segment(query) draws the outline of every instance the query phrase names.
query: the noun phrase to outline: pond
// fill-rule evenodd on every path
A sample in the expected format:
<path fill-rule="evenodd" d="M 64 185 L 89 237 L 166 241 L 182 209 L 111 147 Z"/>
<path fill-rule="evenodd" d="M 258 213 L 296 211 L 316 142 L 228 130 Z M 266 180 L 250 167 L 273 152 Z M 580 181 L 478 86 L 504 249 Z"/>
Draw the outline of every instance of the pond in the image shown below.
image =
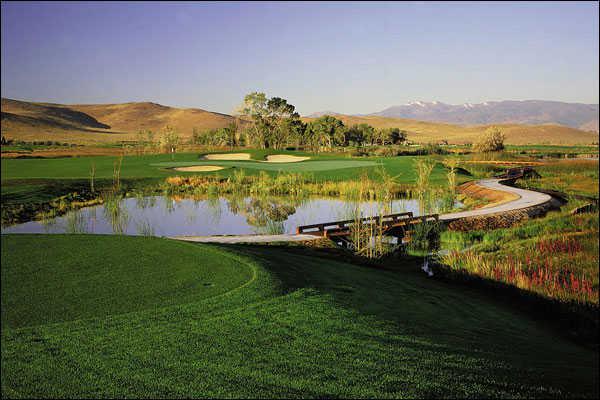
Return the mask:
<path fill-rule="evenodd" d="M 420 214 L 418 201 L 413 199 L 394 199 L 382 210 L 383 204 L 375 202 L 358 202 L 339 199 L 324 198 L 294 199 L 289 197 L 231 198 L 219 197 L 204 199 L 178 198 L 162 196 L 126 198 L 102 205 L 71 211 L 62 216 L 42 221 L 34 221 L 2 228 L 2 233 L 86 233 L 166 236 L 189 235 L 205 236 L 210 235 L 273 234 L 295 233 L 297 226 L 309 224 L 355 218 L 358 209 L 363 217 L 382 214 L 412 211 L 415 216 Z"/>

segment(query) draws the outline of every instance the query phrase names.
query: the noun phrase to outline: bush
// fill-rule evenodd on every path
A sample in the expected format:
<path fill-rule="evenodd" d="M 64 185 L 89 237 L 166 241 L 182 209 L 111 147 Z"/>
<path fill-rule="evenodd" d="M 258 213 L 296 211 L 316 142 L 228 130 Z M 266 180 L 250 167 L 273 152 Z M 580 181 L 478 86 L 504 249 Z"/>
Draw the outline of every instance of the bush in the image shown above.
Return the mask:
<path fill-rule="evenodd" d="M 486 131 L 482 137 L 473 145 L 474 150 L 481 153 L 496 152 L 504 150 L 504 145 L 505 135 L 499 128 L 495 127 L 489 127 Z"/>
<path fill-rule="evenodd" d="M 392 147 L 380 147 L 375 149 L 372 153 L 372 154 L 376 156 L 387 157 L 393 157 L 398 155 L 398 150 Z"/>
<path fill-rule="evenodd" d="M 444 149 L 439 145 L 434 143 L 429 143 L 424 146 L 424 148 L 425 154 L 432 155 L 436 154 L 440 155 L 444 155 L 448 154 L 448 151 Z"/>

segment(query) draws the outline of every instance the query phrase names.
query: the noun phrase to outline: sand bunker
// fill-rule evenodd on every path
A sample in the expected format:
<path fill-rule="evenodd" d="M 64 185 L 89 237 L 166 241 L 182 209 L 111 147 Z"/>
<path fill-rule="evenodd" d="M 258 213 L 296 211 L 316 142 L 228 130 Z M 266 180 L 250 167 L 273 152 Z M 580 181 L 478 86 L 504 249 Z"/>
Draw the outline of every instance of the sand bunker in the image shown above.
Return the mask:
<path fill-rule="evenodd" d="M 220 166 L 202 165 L 198 165 L 196 166 L 180 167 L 174 168 L 174 170 L 184 172 L 207 172 L 216 171 L 224 169 L 224 167 Z"/>
<path fill-rule="evenodd" d="M 304 157 L 289 155 L 270 155 L 266 157 L 267 161 L 265 162 L 278 163 L 282 163 L 297 162 L 304 161 L 310 159 L 310 157 Z"/>
<path fill-rule="evenodd" d="M 209 160 L 249 160 L 250 158 L 250 154 L 248 153 L 225 153 L 223 154 L 209 154 L 204 156 L 203 158 Z"/>

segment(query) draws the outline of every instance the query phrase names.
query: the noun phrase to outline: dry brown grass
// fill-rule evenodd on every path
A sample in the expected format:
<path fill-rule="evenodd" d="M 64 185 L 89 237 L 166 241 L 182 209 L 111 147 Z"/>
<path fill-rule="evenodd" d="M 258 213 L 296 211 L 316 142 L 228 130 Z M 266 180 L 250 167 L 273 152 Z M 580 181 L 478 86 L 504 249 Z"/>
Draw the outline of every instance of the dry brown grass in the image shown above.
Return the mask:
<path fill-rule="evenodd" d="M 84 105 L 67 105 L 18 101 L 2 98 L 1 108 L 2 112 L 2 134 L 11 139 L 30 141 L 51 140 L 72 143 L 88 144 L 111 143 L 135 140 L 137 131 L 150 130 L 160 135 L 165 126 L 171 126 L 185 139 L 191 137 L 194 129 L 203 130 L 225 127 L 234 120 L 232 116 L 195 109 L 180 109 L 147 102 L 138 103 Z"/>

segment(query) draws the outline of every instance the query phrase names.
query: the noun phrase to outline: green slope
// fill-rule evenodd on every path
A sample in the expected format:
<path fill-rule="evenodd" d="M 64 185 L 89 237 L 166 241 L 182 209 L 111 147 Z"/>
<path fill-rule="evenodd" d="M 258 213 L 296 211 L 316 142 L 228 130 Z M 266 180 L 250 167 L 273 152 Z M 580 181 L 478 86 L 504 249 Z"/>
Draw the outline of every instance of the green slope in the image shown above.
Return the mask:
<path fill-rule="evenodd" d="M 69 292 L 70 300 L 93 318 L 73 320 L 77 306 L 64 322 L 41 325 L 49 320 L 42 312 L 34 312 L 29 322 L 40 325 L 19 328 L 19 313 L 9 306 L 2 334 L 2 395 L 13 397 L 452 397 L 550 397 L 598 395 L 598 353 L 568 342 L 520 313 L 497 304 L 482 295 L 426 278 L 415 265 L 399 263 L 397 271 L 377 270 L 316 257 L 313 253 L 281 248 L 240 247 L 222 248 L 166 240 L 126 237 L 11 235 L 2 237 L 2 310 L 6 292 L 26 303 L 25 309 L 55 310 L 64 305 L 63 296 Z M 187 283 L 197 279 L 221 283 L 223 287 L 213 293 L 179 290 L 174 276 Z M 45 248 L 43 258 L 81 267 L 84 275 L 29 255 L 35 245 Z M 105 267 L 105 249 L 117 248 L 119 255 L 108 274 Z M 165 259 L 139 256 L 155 248 L 172 257 Z M 167 295 L 157 300 L 149 287 L 160 287 L 163 281 Z M 80 284 L 87 274 L 98 288 L 90 291 L 91 284 Z M 38 283 L 36 276 L 50 278 L 51 284 Z M 106 304 L 94 304 L 88 297 L 105 299 Z M 254 279 L 248 280 L 248 271 L 253 271 Z M 130 307 L 139 301 L 144 307 Z"/>

